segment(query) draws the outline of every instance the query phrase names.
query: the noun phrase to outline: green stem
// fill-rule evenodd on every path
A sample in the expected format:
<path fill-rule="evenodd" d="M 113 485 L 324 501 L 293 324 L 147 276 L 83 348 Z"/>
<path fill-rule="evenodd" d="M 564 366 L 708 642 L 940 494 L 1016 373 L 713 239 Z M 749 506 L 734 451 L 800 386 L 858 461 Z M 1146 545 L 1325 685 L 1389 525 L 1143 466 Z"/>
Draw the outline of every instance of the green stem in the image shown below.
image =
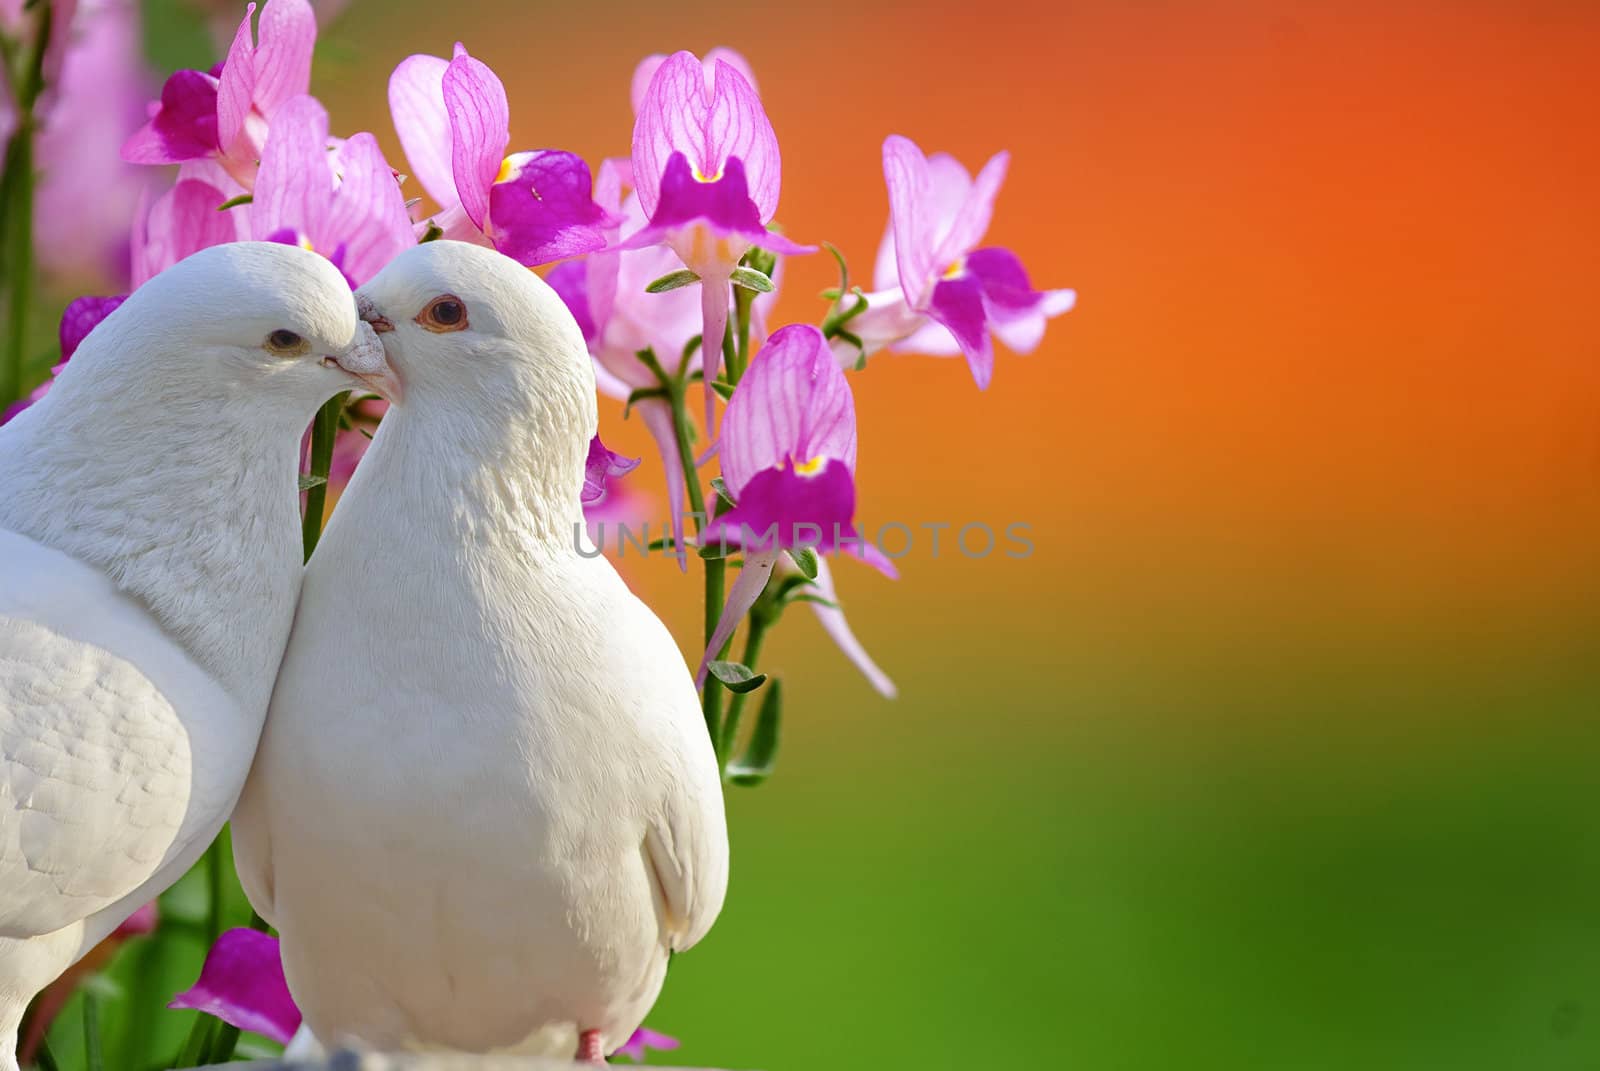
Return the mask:
<path fill-rule="evenodd" d="M 240 1028 L 226 1023 L 221 1023 L 214 1031 L 203 1058 L 205 1065 L 224 1064 L 231 1061 L 241 1033 Z"/>
<path fill-rule="evenodd" d="M 34 276 L 32 233 L 33 223 L 35 104 L 44 87 L 43 62 L 52 30 L 52 9 L 45 4 L 23 78 L 16 88 L 17 126 L 6 150 L 4 173 L 0 177 L 0 212 L 4 213 L 0 234 L 0 265 L 6 279 L 6 319 L 0 354 L 0 406 L 9 404 L 24 393 L 22 378 L 30 314 L 32 309 Z"/>
<path fill-rule="evenodd" d="M 695 516 L 696 535 L 700 534 L 710 522 L 694 458 L 684 384 L 662 376 L 662 384 L 668 393 L 680 459 L 684 469 L 691 508 Z M 705 564 L 705 593 L 704 642 L 709 643 L 718 623 L 724 600 L 725 564 L 721 559 L 706 559 Z M 720 685 L 713 679 L 707 678 L 702 697 L 703 712 L 708 732 L 714 744 L 720 739 Z"/>
<path fill-rule="evenodd" d="M 195 1021 L 178 1057 L 173 1066 L 177 1068 L 191 1068 L 200 1066 L 209 1048 L 211 1037 L 220 1021 L 203 1012 L 197 1012 Z"/>
<path fill-rule="evenodd" d="M 719 757 L 725 757 L 731 754 L 739 726 L 742 711 L 750 693 L 736 693 L 731 696 L 722 730 L 721 745 L 718 751 Z M 746 666 L 755 671 L 769 620 L 759 611 L 750 616 L 741 662 Z"/>
<path fill-rule="evenodd" d="M 327 480 L 331 467 L 331 460 L 342 414 L 348 396 L 347 392 L 335 396 L 322 406 L 313 420 L 311 450 L 310 475 L 323 481 L 306 490 L 306 502 L 302 525 L 303 548 L 304 560 L 309 560 L 319 540 L 323 525 L 327 488 Z"/>
<path fill-rule="evenodd" d="M 36 1067 L 41 1071 L 60 1071 L 59 1065 L 50 1048 L 47 1039 L 41 1038 L 34 1057 Z"/>
<path fill-rule="evenodd" d="M 207 849 L 205 857 L 205 873 L 208 893 L 206 922 L 207 948 L 214 946 L 222 931 L 223 899 L 223 838 L 220 832 Z"/>
<path fill-rule="evenodd" d="M 92 989 L 86 988 L 83 991 L 82 1014 L 86 1071 L 103 1071 L 104 1065 L 99 1026 L 99 1005 L 98 998 Z"/>

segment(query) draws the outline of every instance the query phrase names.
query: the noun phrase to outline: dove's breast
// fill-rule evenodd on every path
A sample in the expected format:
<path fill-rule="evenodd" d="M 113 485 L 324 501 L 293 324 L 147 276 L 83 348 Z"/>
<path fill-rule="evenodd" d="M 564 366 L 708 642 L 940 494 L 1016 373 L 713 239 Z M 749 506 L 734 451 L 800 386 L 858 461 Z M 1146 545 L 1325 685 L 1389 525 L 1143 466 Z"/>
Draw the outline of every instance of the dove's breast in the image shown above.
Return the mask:
<path fill-rule="evenodd" d="M 643 844 L 665 787 L 682 776 L 671 739 L 683 720 L 704 735 L 677 649 L 630 650 L 629 616 L 640 609 L 614 575 L 593 581 L 590 563 L 566 555 L 494 558 L 468 550 L 432 556 L 397 546 L 362 549 L 362 561 L 330 555 L 326 575 L 314 563 L 268 721 L 247 821 L 236 820 L 236 834 L 270 850 L 270 900 L 290 984 L 313 1030 L 327 1042 L 351 1035 L 374 1045 L 541 1049 L 570 1055 L 578 1027 L 603 1026 L 619 1045 L 653 1002 L 664 974 L 667 948 Z M 675 674 L 658 690 L 639 671 L 659 663 Z"/>

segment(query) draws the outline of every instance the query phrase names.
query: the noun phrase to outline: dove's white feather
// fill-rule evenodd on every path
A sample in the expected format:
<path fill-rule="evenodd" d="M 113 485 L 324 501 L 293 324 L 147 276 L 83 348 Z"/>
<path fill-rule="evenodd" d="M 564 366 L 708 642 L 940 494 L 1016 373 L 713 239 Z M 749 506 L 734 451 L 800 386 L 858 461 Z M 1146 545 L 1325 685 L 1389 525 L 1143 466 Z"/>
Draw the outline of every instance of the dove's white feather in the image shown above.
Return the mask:
<path fill-rule="evenodd" d="M 703 937 L 722 906 L 729 861 L 719 776 L 689 673 L 669 633 L 602 559 L 579 553 L 581 466 L 596 419 L 592 372 L 577 327 L 553 293 L 532 274 L 488 250 L 439 241 L 402 255 L 360 294 L 398 325 L 384 341 L 406 384 L 406 403 L 388 414 L 314 555 L 255 767 L 235 818 L 235 855 L 253 904 L 280 929 L 288 982 L 312 1029 L 328 1043 L 351 1037 L 381 1047 L 540 1051 L 571 1056 L 579 1029 L 600 1029 L 607 1051 L 626 1041 L 660 992 L 669 953 Z M 470 330 L 432 336 L 409 321 L 441 292 L 464 299 Z"/>
<path fill-rule="evenodd" d="M 351 384 L 348 375 L 322 362 L 370 336 L 338 271 L 321 258 L 288 245 L 238 244 L 203 251 L 146 284 L 88 336 L 44 399 L 0 430 L 0 1069 L 8 1066 L 17 1021 L 31 995 L 192 865 L 223 824 L 246 776 L 292 617 L 300 579 L 296 479 L 299 434 L 320 400 Z M 302 335 L 306 352 L 291 356 L 265 350 L 266 338 L 280 327 Z"/>

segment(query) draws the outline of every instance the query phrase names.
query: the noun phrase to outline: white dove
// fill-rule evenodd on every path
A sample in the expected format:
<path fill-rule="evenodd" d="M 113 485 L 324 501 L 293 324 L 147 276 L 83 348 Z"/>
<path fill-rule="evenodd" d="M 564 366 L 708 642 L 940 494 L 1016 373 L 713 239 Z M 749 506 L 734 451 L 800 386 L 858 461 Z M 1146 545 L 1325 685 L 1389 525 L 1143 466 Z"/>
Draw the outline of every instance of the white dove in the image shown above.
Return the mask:
<path fill-rule="evenodd" d="M 393 381 L 377 338 L 357 317 L 351 289 L 329 261 L 294 246 L 246 243 L 207 248 L 146 283 L 89 335 L 44 398 L 0 430 L 0 1068 L 15 1069 L 16 1028 L 30 998 L 134 911 L 179 878 L 220 831 L 247 775 L 292 619 L 301 577 L 296 485 L 300 436 L 320 402 L 361 379 L 387 390 Z"/>
<path fill-rule="evenodd" d="M 474 245 L 438 240 L 404 252 L 357 294 L 405 386 L 406 402 L 388 413 L 314 554 L 255 766 L 234 820 L 234 852 L 245 890 L 258 911 L 278 928 L 289 987 L 317 1039 L 391 1049 L 505 1050 L 599 1060 L 626 1041 L 659 995 L 671 953 L 692 947 L 708 930 L 724 903 L 729 856 L 719 774 L 688 671 L 670 633 L 603 559 L 579 554 L 585 457 L 597 422 L 594 374 L 577 324 L 551 288 L 508 258 Z"/>

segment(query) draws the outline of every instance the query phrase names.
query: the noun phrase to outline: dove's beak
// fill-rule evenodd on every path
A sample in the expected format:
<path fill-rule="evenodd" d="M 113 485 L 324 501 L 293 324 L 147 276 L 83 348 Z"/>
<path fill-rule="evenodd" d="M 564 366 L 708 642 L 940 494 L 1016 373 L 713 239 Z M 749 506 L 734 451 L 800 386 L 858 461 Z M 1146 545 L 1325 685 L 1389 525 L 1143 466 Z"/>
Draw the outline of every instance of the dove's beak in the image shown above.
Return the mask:
<path fill-rule="evenodd" d="M 374 326 L 367 322 L 360 322 L 355 341 L 341 354 L 327 358 L 341 369 L 390 402 L 399 405 L 403 400 L 403 385 L 395 370 L 388 360 L 381 342 L 377 337 Z"/>

